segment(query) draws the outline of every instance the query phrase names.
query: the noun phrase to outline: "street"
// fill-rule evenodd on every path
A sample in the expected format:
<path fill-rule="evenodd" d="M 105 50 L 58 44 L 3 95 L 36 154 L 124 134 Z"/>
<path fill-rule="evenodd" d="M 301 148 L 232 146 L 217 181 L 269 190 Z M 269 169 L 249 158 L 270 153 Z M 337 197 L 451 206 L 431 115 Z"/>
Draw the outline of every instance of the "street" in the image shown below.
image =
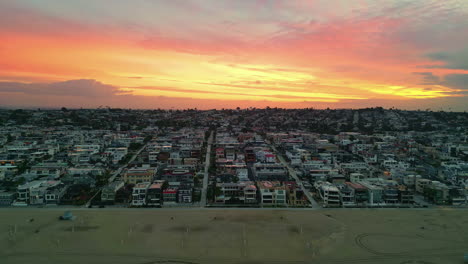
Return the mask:
<path fill-rule="evenodd" d="M 205 207 L 207 202 L 207 195 L 209 176 L 209 172 L 211 157 L 211 149 L 213 141 L 214 131 L 211 131 L 211 132 L 210 136 L 208 140 L 206 156 L 205 163 L 205 168 L 203 182 L 203 186 L 200 203 L 200 207 Z"/>
<path fill-rule="evenodd" d="M 270 145 L 275 152 L 276 152 L 277 156 L 280 161 L 288 170 L 290 175 L 293 177 L 297 184 L 306 196 L 310 203 L 311 207 L 316 209 L 321 208 L 320 206 L 314 199 L 308 190 L 304 187 L 302 182 L 297 175 L 294 169 L 289 164 L 275 147 L 274 145 L 270 143 Z"/>
<path fill-rule="evenodd" d="M 135 160 L 138 155 L 147 147 L 148 143 L 147 143 L 139 149 L 132 157 L 128 162 L 120 167 L 109 177 L 108 182 L 109 183 L 113 182 L 117 176 L 119 176 L 126 167 Z M 104 186 L 103 186 L 99 188 L 99 189 L 89 200 L 83 207 L 88 207 L 90 206 L 93 199 L 100 193 Z"/>

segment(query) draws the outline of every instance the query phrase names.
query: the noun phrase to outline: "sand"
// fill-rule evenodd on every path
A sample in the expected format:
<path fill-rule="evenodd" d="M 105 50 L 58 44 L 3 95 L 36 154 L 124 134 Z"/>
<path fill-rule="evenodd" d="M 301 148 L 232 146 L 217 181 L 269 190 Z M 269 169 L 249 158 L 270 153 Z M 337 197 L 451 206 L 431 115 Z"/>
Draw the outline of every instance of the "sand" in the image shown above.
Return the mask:
<path fill-rule="evenodd" d="M 0 264 L 16 263 L 87 263 L 116 263 L 135 264 L 168 263 L 176 264 L 231 263 L 391 263 L 403 264 L 463 263 L 463 254 L 468 251 L 468 210 L 429 209 L 425 210 L 393 209 L 382 210 L 356 209 L 292 211 L 270 210 L 208 210 L 204 209 L 142 210 L 121 209 L 117 210 L 78 210 L 73 212 L 76 217 L 75 221 L 58 221 L 61 210 L 35 209 L 0 210 Z"/>

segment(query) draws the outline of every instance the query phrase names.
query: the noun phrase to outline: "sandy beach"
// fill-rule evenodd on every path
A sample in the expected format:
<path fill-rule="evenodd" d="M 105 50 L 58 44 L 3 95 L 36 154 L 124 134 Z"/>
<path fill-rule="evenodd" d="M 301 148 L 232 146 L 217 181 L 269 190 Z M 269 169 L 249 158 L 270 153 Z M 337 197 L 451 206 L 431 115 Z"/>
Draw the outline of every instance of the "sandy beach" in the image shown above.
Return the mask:
<path fill-rule="evenodd" d="M 5 209 L 0 211 L 0 253 L 1 263 L 81 263 L 121 263 L 129 264 L 174 263 L 196 264 L 211 263 L 399 263 L 404 264 L 463 263 L 463 254 L 468 251 L 468 211 L 452 209 L 414 210 L 318 210 L 314 211 L 264 210 L 124 210 L 77 210 L 72 212 L 77 218 L 73 221 L 59 221 L 58 218 L 64 211 L 43 209 Z"/>

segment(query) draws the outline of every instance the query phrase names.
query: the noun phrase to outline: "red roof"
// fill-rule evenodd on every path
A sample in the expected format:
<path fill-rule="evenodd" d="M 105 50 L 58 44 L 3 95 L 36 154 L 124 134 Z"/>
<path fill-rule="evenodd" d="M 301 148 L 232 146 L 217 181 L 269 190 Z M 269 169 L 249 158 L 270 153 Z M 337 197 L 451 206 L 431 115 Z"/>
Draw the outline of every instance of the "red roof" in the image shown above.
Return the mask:
<path fill-rule="evenodd" d="M 175 189 L 167 189 L 162 192 L 165 194 L 173 194 L 177 193 L 177 190 Z"/>
<path fill-rule="evenodd" d="M 355 189 L 366 189 L 363 185 L 356 183 L 348 182 L 344 183 L 346 184 L 352 188 Z"/>

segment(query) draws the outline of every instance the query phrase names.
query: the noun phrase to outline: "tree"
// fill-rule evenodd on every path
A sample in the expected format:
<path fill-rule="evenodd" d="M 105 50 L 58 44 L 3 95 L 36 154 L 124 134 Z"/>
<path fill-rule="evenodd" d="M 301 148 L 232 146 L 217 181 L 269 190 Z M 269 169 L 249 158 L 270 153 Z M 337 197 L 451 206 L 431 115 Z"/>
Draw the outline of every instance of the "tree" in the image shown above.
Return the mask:
<path fill-rule="evenodd" d="M 145 137 L 144 142 L 146 143 L 152 140 L 153 136 L 149 135 Z"/>
<path fill-rule="evenodd" d="M 200 180 L 197 175 L 196 177 L 195 175 L 194 180 L 194 185 L 197 186 L 199 185 L 200 181 Z"/>
<path fill-rule="evenodd" d="M 142 144 L 140 143 L 131 143 L 129 146 L 129 150 L 137 150 L 141 148 L 142 146 Z"/>
<path fill-rule="evenodd" d="M 214 196 L 216 197 L 221 195 L 222 193 L 221 187 L 217 186 L 216 186 L 214 190 Z"/>
<path fill-rule="evenodd" d="M 28 165 L 28 161 L 26 160 L 22 162 L 18 167 L 17 174 L 20 175 L 27 171 L 29 168 L 30 170 L 30 166 Z"/>

